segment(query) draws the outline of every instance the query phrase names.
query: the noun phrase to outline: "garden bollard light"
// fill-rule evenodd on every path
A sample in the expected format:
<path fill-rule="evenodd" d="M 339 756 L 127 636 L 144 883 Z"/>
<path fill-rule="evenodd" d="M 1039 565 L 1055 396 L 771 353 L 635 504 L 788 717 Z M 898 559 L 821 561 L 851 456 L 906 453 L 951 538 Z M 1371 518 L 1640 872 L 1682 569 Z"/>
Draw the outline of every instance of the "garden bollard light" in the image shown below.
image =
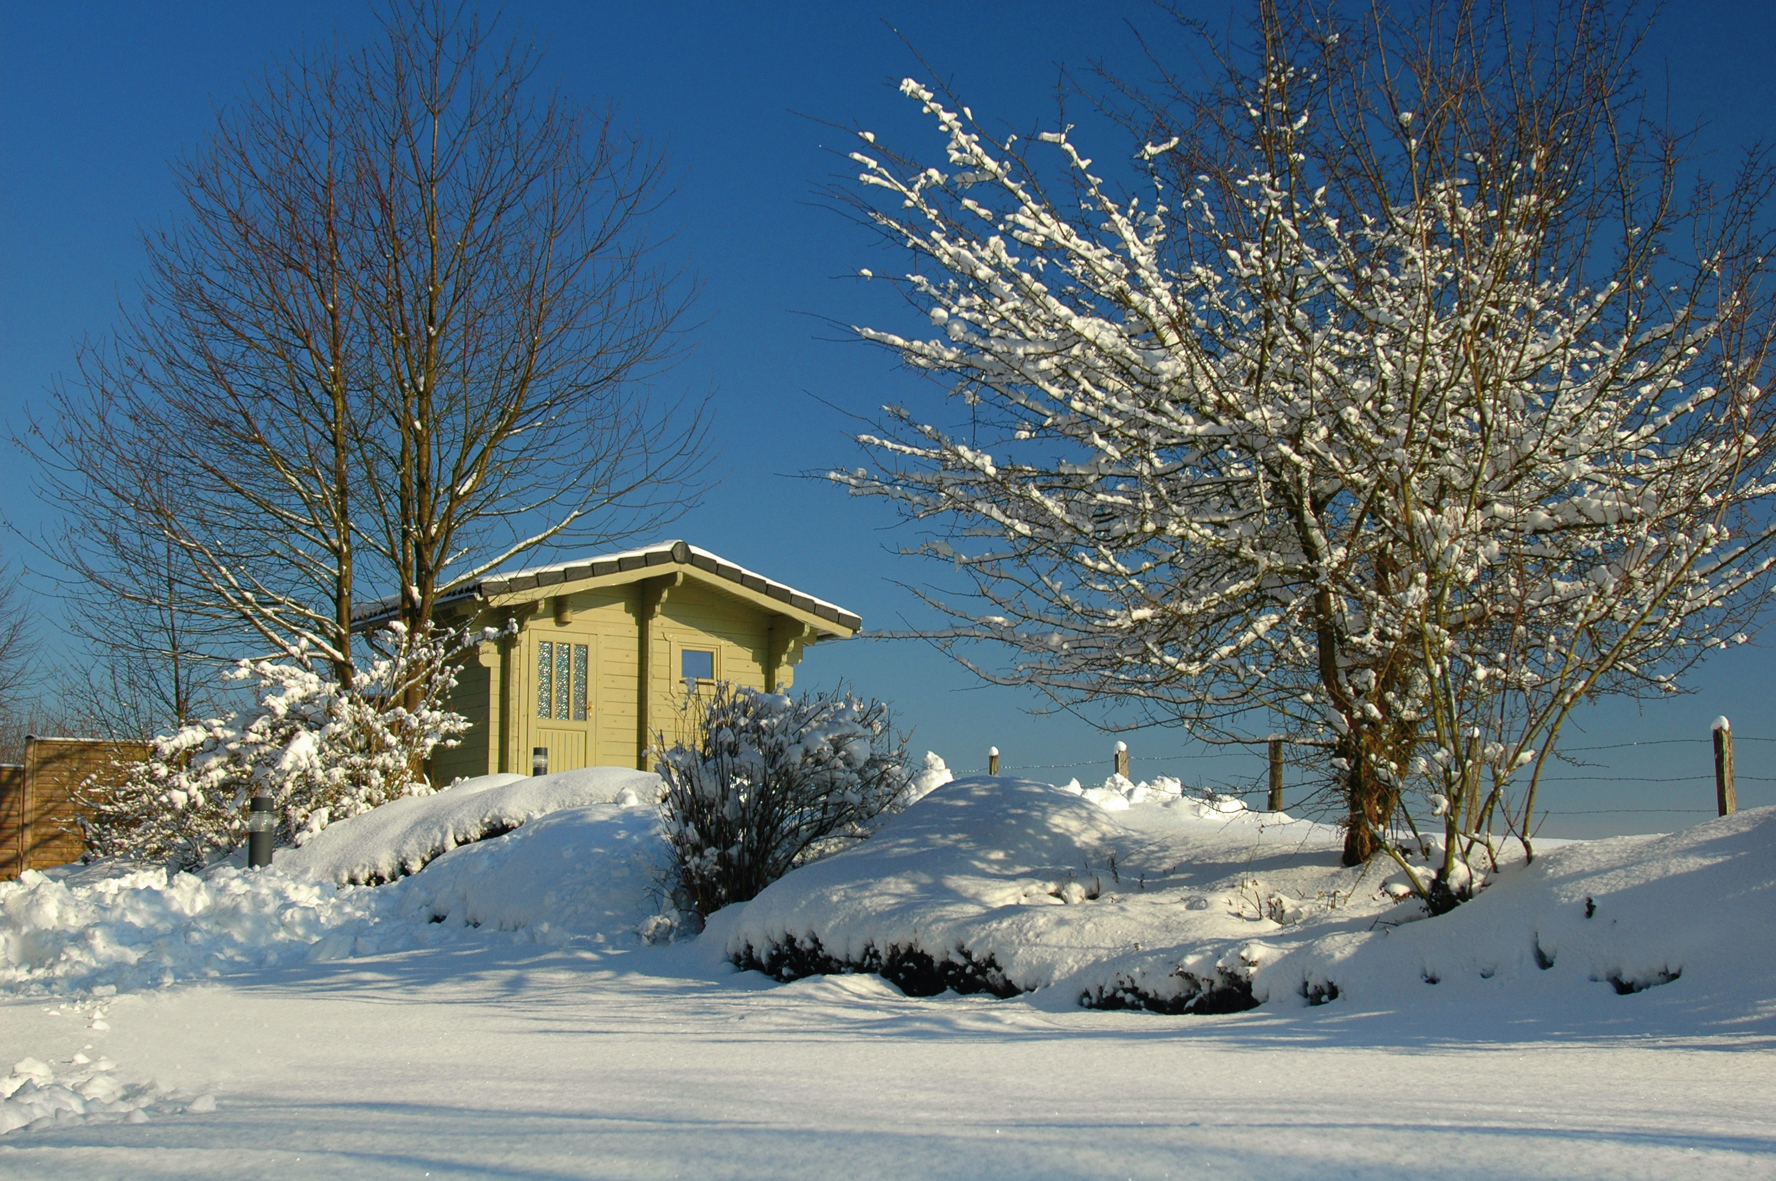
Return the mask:
<path fill-rule="evenodd" d="M 534 747 L 532 758 L 532 776 L 539 776 L 548 774 L 548 751 L 546 747 Z"/>
<path fill-rule="evenodd" d="M 248 864 L 251 869 L 269 866 L 272 862 L 276 820 L 273 812 L 274 804 L 272 797 L 266 794 L 256 794 L 251 798 L 248 822 Z"/>

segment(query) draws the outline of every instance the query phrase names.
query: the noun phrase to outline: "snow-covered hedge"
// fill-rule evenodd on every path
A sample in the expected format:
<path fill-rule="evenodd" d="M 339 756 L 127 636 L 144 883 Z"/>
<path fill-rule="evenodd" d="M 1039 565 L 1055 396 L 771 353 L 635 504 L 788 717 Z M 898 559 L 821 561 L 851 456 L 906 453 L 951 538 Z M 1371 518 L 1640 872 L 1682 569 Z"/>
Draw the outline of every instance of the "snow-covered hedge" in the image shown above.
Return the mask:
<path fill-rule="evenodd" d="M 1526 864 L 1505 862 L 1470 904 L 1432 919 L 1398 872 L 1340 865 L 1341 832 L 1281 814 L 1248 812 L 1237 800 L 1189 798 L 1171 781 L 1080 790 L 1006 778 L 970 777 L 945 785 L 882 826 L 869 842 L 785 877 L 718 922 L 731 960 L 782 979 L 841 971 L 879 972 L 910 992 L 981 991 L 1005 995 L 1039 990 L 1052 1004 L 1201 1013 L 1272 1003 L 1396 1005 L 1498 989 L 1590 989 L 1601 1000 L 1665 985 L 1772 998 L 1776 954 L 1765 912 L 1776 891 L 1776 808 L 1745 812 L 1673 834 L 1560 844 Z M 1412 867 L 1428 877 L 1442 857 L 1433 846 Z"/>
<path fill-rule="evenodd" d="M 1193 798 L 1174 780 L 1060 786 L 973 776 L 936 787 L 847 851 L 797 868 L 750 900 L 713 914 L 696 957 L 721 957 L 785 980 L 814 973 L 875 971 L 912 993 L 1028 994 L 1031 1004 L 1197 1013 L 1327 1003 L 1372 1011 L 1424 1004 L 1479 1002 L 1678 1005 L 1739 1022 L 1776 1006 L 1776 942 L 1766 913 L 1776 893 L 1776 808 L 1747 811 L 1672 834 L 1553 844 L 1531 864 L 1501 862 L 1471 903 L 1432 919 L 1399 872 L 1339 865 L 1340 831 L 1224 798 Z M 639 949 L 685 929 L 669 898 L 675 867 L 649 776 L 616 768 L 525 779 L 492 776 L 343 821 L 257 872 L 222 863 L 194 875 L 110 862 L 0 882 L 0 991 L 83 995 L 100 1005 L 111 991 L 161 987 L 179 980 L 447 944 L 504 929 L 522 939 Z M 1421 848 L 1413 872 L 1433 874 L 1441 850 Z M 342 885 L 406 873 L 383 887 Z"/>
<path fill-rule="evenodd" d="M 511 782 L 514 777 L 489 777 L 399 802 L 333 825 L 302 849 L 279 849 L 271 867 L 253 870 L 222 863 L 197 874 L 113 862 L 26 875 L 0 885 L 0 990 L 105 995 L 293 963 L 323 961 L 451 943 L 480 928 L 519 932 L 522 938 L 552 943 L 573 938 L 635 946 L 676 932 L 680 918 L 663 903 L 670 868 L 655 806 L 646 792 L 659 782 L 649 774 L 614 767 Z M 345 885 L 350 878 L 395 877 L 416 862 L 425 870 L 379 887 Z"/>
<path fill-rule="evenodd" d="M 652 805 L 660 798 L 662 783 L 655 773 L 599 766 L 542 776 L 499 774 L 469 780 L 436 793 L 391 801 L 346 823 L 335 823 L 297 848 L 278 850 L 274 865 L 293 872 L 305 871 L 338 885 L 383 883 L 417 872 L 435 858 L 459 846 L 497 836 L 546 814 L 595 804 Z"/>

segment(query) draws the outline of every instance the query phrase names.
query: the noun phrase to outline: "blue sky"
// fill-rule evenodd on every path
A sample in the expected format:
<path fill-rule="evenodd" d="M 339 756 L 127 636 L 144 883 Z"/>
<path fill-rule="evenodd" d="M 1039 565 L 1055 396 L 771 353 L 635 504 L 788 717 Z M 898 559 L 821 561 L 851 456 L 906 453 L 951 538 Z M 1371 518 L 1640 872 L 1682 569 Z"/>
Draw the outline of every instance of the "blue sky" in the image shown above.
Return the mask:
<path fill-rule="evenodd" d="M 501 26 L 544 44 L 544 75 L 584 102 L 614 97 L 637 129 L 669 152 L 680 185 L 657 225 L 702 285 L 694 352 L 664 380 L 666 389 L 714 393 L 724 484 L 671 533 L 861 613 L 868 627 L 893 627 L 917 608 L 899 582 L 922 580 L 928 572 L 891 554 L 907 537 L 877 505 L 852 500 L 803 472 L 857 462 L 842 407 L 863 414 L 907 396 L 916 380 L 830 325 L 880 320 L 889 311 L 851 274 L 873 260 L 868 235 L 820 203 L 815 188 L 842 176 L 844 137 L 821 121 L 888 131 L 924 152 L 939 146 L 893 89 L 902 76 L 942 77 L 982 115 L 1022 132 L 1053 124 L 1058 67 L 1134 62 L 1136 27 L 1163 29 L 1159 9 L 1140 3 L 655 5 L 533 2 L 508 4 Z M 14 432 L 52 379 L 69 373 L 74 341 L 106 332 L 141 275 L 140 233 L 176 208 L 167 162 L 207 133 L 215 107 L 304 42 L 366 38 L 373 27 L 367 3 L 0 3 L 0 415 Z M 1650 705 L 1594 709 L 1565 745 L 1664 744 L 1594 752 L 1552 792 L 1547 834 L 1583 835 L 1664 828 L 1700 817 L 1672 809 L 1711 808 L 1707 723 L 1725 712 L 1738 730 L 1741 804 L 1776 803 L 1776 752 L 1776 707 L 1767 691 L 1776 662 L 1764 646 L 1740 649 L 1703 670 L 1695 695 Z M 797 683 L 825 687 L 842 677 L 893 704 L 915 739 L 961 769 L 982 766 L 988 744 L 1001 747 L 1007 768 L 1042 766 L 1045 777 L 1102 776 L 1114 740 L 1069 717 L 1032 717 L 1030 697 L 980 685 L 925 645 L 859 641 L 811 651 Z M 1729 164 L 1732 147 L 1769 135 L 1776 14 L 1764 6 L 1713 1 L 1675 5 L 1658 23 L 1643 68 L 1680 125 L 1708 119 L 1703 143 Z M 1167 730 L 1128 735 L 1136 769 L 1249 787 L 1263 774 L 1257 756 L 1205 757 Z M 41 525 L 27 456 L 0 463 L 0 512 L 20 530 Z M 1207 2 L 1201 15 L 1222 24 L 1232 8 Z M 52 642 L 55 603 L 38 610 Z M 9 536 L 0 553 L 29 560 Z"/>

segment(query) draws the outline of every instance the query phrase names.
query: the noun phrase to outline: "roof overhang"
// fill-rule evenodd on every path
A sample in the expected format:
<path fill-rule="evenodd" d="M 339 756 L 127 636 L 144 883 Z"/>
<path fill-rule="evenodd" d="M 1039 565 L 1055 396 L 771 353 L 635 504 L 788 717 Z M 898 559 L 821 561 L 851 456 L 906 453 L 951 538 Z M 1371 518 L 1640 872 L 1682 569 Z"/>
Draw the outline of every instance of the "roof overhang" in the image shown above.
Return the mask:
<path fill-rule="evenodd" d="M 508 574 L 487 576 L 459 588 L 440 600 L 437 606 L 460 610 L 475 603 L 494 608 L 538 601 L 547 597 L 677 575 L 700 582 L 769 612 L 785 616 L 814 630 L 816 639 L 851 638 L 861 627 L 861 618 L 856 614 L 728 562 L 714 554 L 680 541 L 670 541 L 646 548 L 522 570 Z M 356 626 L 368 626 L 394 617 L 394 604 L 385 600 L 354 613 Z"/>

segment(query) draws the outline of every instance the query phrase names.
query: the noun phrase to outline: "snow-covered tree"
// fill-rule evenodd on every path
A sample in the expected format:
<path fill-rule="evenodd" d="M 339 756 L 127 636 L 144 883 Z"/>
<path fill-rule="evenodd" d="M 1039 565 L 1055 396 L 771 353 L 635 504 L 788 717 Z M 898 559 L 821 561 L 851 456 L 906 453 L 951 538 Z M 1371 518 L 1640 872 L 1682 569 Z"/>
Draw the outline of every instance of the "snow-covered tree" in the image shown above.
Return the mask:
<path fill-rule="evenodd" d="M 1731 188 L 1678 202 L 1679 159 L 1635 121 L 1622 47 L 1597 30 L 1598 3 L 1564 5 L 1591 22 L 1556 30 L 1553 50 L 1509 43 L 1500 6 L 1463 8 L 1498 22 L 1476 29 L 1427 6 L 1417 24 L 1340 23 L 1318 5 L 1262 6 L 1255 66 L 1195 110 L 1237 115 L 1217 134 L 1206 118 L 1147 140 L 1120 190 L 1062 128 L 1031 146 L 987 135 L 969 111 L 910 79 L 901 86 L 945 136 L 943 167 L 896 156 L 863 132 L 857 204 L 916 264 L 899 282 L 937 333 L 857 330 L 949 384 L 963 423 L 949 426 L 891 406 L 885 426 L 861 438 L 876 465 L 834 475 L 857 493 L 885 497 L 931 531 L 921 550 L 972 575 L 971 600 L 930 599 L 952 617 L 936 634 L 992 681 L 1038 686 L 1064 701 L 1132 700 L 1210 740 L 1249 732 L 1254 715 L 1325 748 L 1348 806 L 1347 862 L 1386 850 L 1405 792 L 1424 792 L 1446 818 L 1446 893 L 1461 894 L 1464 853 L 1500 820 L 1528 843 L 1536 780 L 1571 709 L 1599 692 L 1667 692 L 1701 652 L 1733 641 L 1771 564 L 1772 404 L 1762 389 L 1771 336 L 1761 199 L 1770 173 L 1755 154 Z M 966 654 L 975 640 L 1009 645 L 1011 665 L 991 668 Z M 1164 106 L 1136 108 L 1162 134 Z"/>
<path fill-rule="evenodd" d="M 245 660 L 225 676 L 254 685 L 254 705 L 242 711 L 188 725 L 153 741 L 148 759 L 132 766 L 119 788 L 82 787 L 80 800 L 89 848 L 93 854 L 170 862 L 189 870 L 246 841 L 248 804 L 254 794 L 269 794 L 276 803 L 279 844 L 298 843 L 333 820 L 346 819 L 401 796 L 427 794 L 433 789 L 418 769 L 434 746 L 454 744 L 468 722 L 440 705 L 455 680 L 454 645 L 447 635 L 435 633 L 410 644 L 400 635 L 385 637 L 392 654 L 360 668 L 351 687 L 339 685 L 311 660 Z"/>
<path fill-rule="evenodd" d="M 906 763 L 905 743 L 893 735 L 887 706 L 840 691 L 792 698 L 722 682 L 702 704 L 697 745 L 676 745 L 660 755 L 657 768 L 665 783 L 661 809 L 685 905 L 704 917 L 731 903 L 745 901 L 796 866 L 835 851 L 867 835 L 880 815 L 903 804 L 914 775 Z"/>

